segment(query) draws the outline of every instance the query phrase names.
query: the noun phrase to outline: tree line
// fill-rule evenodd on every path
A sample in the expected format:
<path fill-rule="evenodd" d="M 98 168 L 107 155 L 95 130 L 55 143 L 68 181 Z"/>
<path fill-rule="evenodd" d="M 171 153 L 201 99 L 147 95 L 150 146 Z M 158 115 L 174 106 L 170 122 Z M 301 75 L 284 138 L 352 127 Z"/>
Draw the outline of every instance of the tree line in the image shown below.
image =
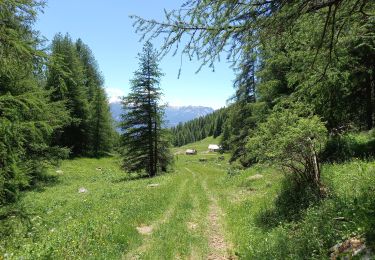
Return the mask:
<path fill-rule="evenodd" d="M 33 27 L 37 14 L 44 7 L 44 2 L 31 0 L 25 1 L 17 1 L 12 0 L 0 2 L 0 155 L 0 206 L 17 200 L 20 190 L 28 188 L 43 178 L 47 166 L 67 156 L 101 156 L 111 151 L 115 134 L 106 95 L 103 86 L 104 80 L 100 73 L 98 65 L 90 48 L 80 39 L 75 42 L 67 35 L 57 34 L 54 38 L 50 47 L 46 49 L 43 41 Z"/>
<path fill-rule="evenodd" d="M 321 191 L 320 170 L 320 162 L 329 156 L 324 152 L 328 146 L 333 153 L 340 154 L 339 150 L 348 145 L 342 145 L 347 132 L 369 130 L 374 127 L 375 113 L 375 52 L 374 17 L 375 5 L 373 1 L 360 0 L 356 1 L 342 0 L 310 1 L 251 0 L 247 1 L 207 1 L 193 0 L 185 4 L 179 9 L 166 12 L 165 21 L 147 20 L 134 15 L 136 29 L 144 37 L 154 38 L 163 35 L 165 41 L 161 52 L 166 55 L 173 47 L 182 48 L 182 53 L 189 57 L 201 60 L 202 66 L 207 65 L 214 68 L 216 62 L 225 51 L 236 72 L 234 84 L 235 92 L 233 103 L 228 110 L 222 133 L 222 146 L 231 152 L 233 161 L 237 161 L 244 166 L 249 166 L 256 162 L 266 162 L 278 165 L 298 183 L 305 182 Z M 196 131 L 183 130 L 190 141 L 203 134 Z M 202 131 L 206 127 L 201 125 L 196 127 Z M 374 146 L 369 145 L 370 154 Z M 177 145 L 185 141 L 176 141 Z"/>
<path fill-rule="evenodd" d="M 213 136 L 215 138 L 221 135 L 224 123 L 227 117 L 227 108 L 222 108 L 217 110 L 210 114 L 197 118 L 184 123 L 179 123 L 176 127 L 172 127 L 170 130 L 172 134 L 172 144 L 175 146 L 182 146 L 186 144 L 195 142 L 203 139 L 209 136 Z"/>

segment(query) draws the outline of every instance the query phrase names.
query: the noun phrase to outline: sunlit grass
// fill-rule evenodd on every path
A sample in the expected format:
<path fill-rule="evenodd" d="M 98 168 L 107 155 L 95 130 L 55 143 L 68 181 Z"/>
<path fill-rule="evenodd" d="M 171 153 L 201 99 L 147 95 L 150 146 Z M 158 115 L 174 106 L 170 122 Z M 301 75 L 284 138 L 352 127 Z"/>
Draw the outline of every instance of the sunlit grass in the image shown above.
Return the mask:
<path fill-rule="evenodd" d="M 80 159 L 64 161 L 59 168 L 50 169 L 51 182 L 36 189 L 26 192 L 10 216 L 0 221 L 0 255 L 13 259 L 38 259 L 42 258 L 61 259 L 124 259 L 133 256 L 143 259 L 204 259 L 209 252 L 208 237 L 210 196 L 214 196 L 222 210 L 221 222 L 224 227 L 223 235 L 236 255 L 244 259 L 278 259 L 325 258 L 329 256 L 329 248 L 352 236 L 360 236 L 367 239 L 368 246 L 373 246 L 375 235 L 374 205 L 375 197 L 375 162 L 354 161 L 343 164 L 323 165 L 323 181 L 329 190 L 328 197 L 319 202 L 305 200 L 285 191 L 292 187 L 277 169 L 259 165 L 230 175 L 228 162 L 217 153 L 206 153 L 209 143 L 219 143 L 213 139 L 206 139 L 197 143 L 174 149 L 196 148 L 199 154 L 190 156 L 182 153 L 176 156 L 175 168 L 173 172 L 153 178 L 136 178 L 121 171 L 118 157 L 98 159 Z M 136 228 L 142 226 L 151 226 L 153 231 L 148 235 L 140 234 Z M 79 188 L 85 188 L 87 192 L 79 193 Z M 337 222 L 337 216 L 346 220 Z M 298 202 L 304 202 L 303 206 L 298 206 Z M 159 184 L 153 187 L 148 184 Z"/>

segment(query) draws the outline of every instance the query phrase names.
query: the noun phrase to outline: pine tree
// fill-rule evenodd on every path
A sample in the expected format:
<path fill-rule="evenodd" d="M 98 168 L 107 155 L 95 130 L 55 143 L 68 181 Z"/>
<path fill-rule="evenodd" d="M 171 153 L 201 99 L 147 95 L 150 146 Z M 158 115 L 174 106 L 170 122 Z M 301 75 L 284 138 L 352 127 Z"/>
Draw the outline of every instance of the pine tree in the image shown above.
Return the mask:
<path fill-rule="evenodd" d="M 84 84 L 84 69 L 74 45 L 69 35 L 62 36 L 61 34 L 57 34 L 52 41 L 50 61 L 48 69 L 47 86 L 52 92 L 52 99 L 56 101 L 64 101 L 70 113 L 71 123 L 60 131 L 55 133 L 55 143 L 60 146 L 71 148 L 72 155 L 81 155 L 86 153 L 88 149 L 88 130 L 89 106 L 87 94 Z"/>
<path fill-rule="evenodd" d="M 104 80 L 99 70 L 98 64 L 91 49 L 79 38 L 75 44 L 75 45 L 78 56 L 83 68 L 83 84 L 85 87 L 89 104 L 88 133 L 88 150 L 90 154 L 96 157 L 106 154 L 111 151 L 113 145 L 114 131 L 114 124 L 112 119 L 108 102 L 105 92 L 103 88 Z"/>
<path fill-rule="evenodd" d="M 96 87 L 93 99 L 90 105 L 89 130 L 89 139 L 90 151 L 92 155 L 97 157 L 105 154 L 110 152 L 113 146 L 114 132 L 113 122 L 110 111 L 107 98 L 103 87 Z"/>
<path fill-rule="evenodd" d="M 40 41 L 32 28 L 38 9 L 42 7 L 42 2 L 31 1 L 0 1 L 0 37 L 1 41 L 0 48 L 0 170 L 0 206 L 17 200 L 20 190 L 33 184 L 41 177 L 47 164 L 62 156 L 64 151 L 56 147 L 52 147 L 50 142 L 52 133 L 63 126 L 66 122 L 68 117 L 61 102 L 51 102 L 48 92 L 43 88 L 41 80 L 43 76 L 40 68 L 45 65 L 45 53 L 37 49 Z"/>
<path fill-rule="evenodd" d="M 170 152 L 168 148 L 168 141 L 162 129 L 162 116 L 164 108 L 160 105 L 160 101 L 162 93 L 159 85 L 162 74 L 159 68 L 158 63 L 157 54 L 150 42 L 146 42 L 143 48 L 143 52 L 138 55 L 139 59 L 139 69 L 134 73 L 134 77 L 131 83 L 131 91 L 128 96 L 123 98 L 123 108 L 125 113 L 122 116 L 121 128 L 123 132 L 122 137 L 124 159 L 123 164 L 124 169 L 131 172 L 135 172 L 145 170 L 151 176 L 155 176 L 158 172 L 166 170 L 171 160 Z"/>
<path fill-rule="evenodd" d="M 99 67 L 95 59 L 94 55 L 88 45 L 83 42 L 82 39 L 78 39 L 75 44 L 78 55 L 83 67 L 83 83 L 86 88 L 87 93 L 89 102 L 93 101 L 96 91 L 97 87 L 102 87 L 104 83 L 104 79 L 99 71 Z"/>

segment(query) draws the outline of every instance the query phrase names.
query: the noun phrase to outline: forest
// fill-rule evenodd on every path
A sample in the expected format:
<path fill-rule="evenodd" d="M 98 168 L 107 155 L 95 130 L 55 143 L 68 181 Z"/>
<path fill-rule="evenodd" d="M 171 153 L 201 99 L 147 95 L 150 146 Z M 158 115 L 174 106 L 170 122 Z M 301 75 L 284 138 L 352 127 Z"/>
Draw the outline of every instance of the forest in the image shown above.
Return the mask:
<path fill-rule="evenodd" d="M 82 259 L 93 258 L 122 259 L 328 259 L 373 259 L 375 250 L 375 16 L 375 2 L 367 0 L 324 0 L 320 1 L 250 0 L 187 1 L 177 10 L 165 11 L 164 20 L 147 19 L 136 15 L 130 15 L 143 48 L 136 58 L 139 62 L 129 83 L 130 91 L 121 98 L 123 113 L 118 125 L 112 118 L 103 75 L 93 52 L 83 39 L 74 40 L 68 33 L 58 33 L 47 43 L 35 28 L 36 19 L 42 14 L 46 2 L 37 0 L 0 0 L 0 259 Z M 233 68 L 233 95 L 227 99 L 227 106 L 214 112 L 168 129 L 164 128 L 163 71 L 161 60 L 169 54 L 181 55 L 181 59 L 197 60 L 201 67 L 215 68 L 224 56 Z M 206 147 L 214 142 L 220 145 L 220 153 L 209 152 Z M 184 154 L 186 149 L 195 149 L 199 154 L 190 156 Z M 157 39 L 163 39 L 161 47 L 152 44 Z"/>

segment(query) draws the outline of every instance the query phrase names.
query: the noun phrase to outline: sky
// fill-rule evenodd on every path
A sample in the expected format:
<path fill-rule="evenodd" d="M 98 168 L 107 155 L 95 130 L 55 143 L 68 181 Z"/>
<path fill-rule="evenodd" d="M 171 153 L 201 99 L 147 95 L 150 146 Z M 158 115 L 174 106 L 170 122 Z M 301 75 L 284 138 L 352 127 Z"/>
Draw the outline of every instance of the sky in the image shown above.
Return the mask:
<path fill-rule="evenodd" d="M 48 0 L 47 5 L 38 17 L 36 28 L 47 40 L 51 41 L 56 33 L 69 33 L 74 40 L 81 38 L 92 50 L 105 80 L 105 87 L 111 102 L 118 100 L 119 96 L 128 95 L 130 87 L 129 82 L 138 66 L 137 54 L 142 50 L 143 43 L 139 41 L 140 35 L 135 33 L 133 22 L 128 16 L 133 14 L 149 19 L 163 20 L 164 9 L 169 10 L 178 8 L 184 0 L 57 0 Z M 205 66 L 200 72 L 196 73 L 201 63 L 195 60 L 191 61 L 185 56 L 182 60 L 182 71 L 179 79 L 178 74 L 181 62 L 181 56 L 169 54 L 160 63 L 160 67 L 165 75 L 161 80 L 161 85 L 164 95 L 163 101 L 173 106 L 180 106 L 195 105 L 208 106 L 216 109 L 225 106 L 228 99 L 234 92 L 232 84 L 235 75 L 227 62 L 216 63 L 215 72 Z M 156 48 L 160 47 L 162 39 L 157 39 L 152 42 Z"/>

